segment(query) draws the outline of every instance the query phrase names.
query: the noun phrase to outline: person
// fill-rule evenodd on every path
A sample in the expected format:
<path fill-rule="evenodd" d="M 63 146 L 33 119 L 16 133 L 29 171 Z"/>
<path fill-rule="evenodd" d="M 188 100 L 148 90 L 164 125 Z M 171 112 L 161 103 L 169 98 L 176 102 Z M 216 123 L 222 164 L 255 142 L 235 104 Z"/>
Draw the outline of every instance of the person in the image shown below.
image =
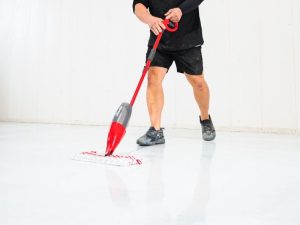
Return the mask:
<path fill-rule="evenodd" d="M 202 34 L 202 30 L 199 12 L 199 6 L 204 0 L 170 0 L 166 1 L 158 0 L 133 0 L 133 11 L 139 20 L 146 24 L 150 27 L 150 37 L 148 43 L 148 49 L 146 55 L 147 58 L 154 44 L 157 35 L 165 29 L 163 19 L 169 19 L 170 21 L 179 23 L 179 29 L 175 32 L 164 32 L 162 38 L 148 72 L 147 92 L 146 94 L 148 111 L 150 119 L 151 125 L 145 135 L 137 139 L 137 144 L 144 146 L 149 146 L 157 144 L 164 144 L 165 140 L 161 123 L 161 118 L 164 102 L 164 96 L 162 84 L 164 78 L 174 60 L 178 71 L 176 72 L 183 73 L 193 89 L 194 96 L 200 111 L 199 119 L 202 127 L 202 136 L 203 140 L 208 141 L 214 140 L 216 136 L 215 129 L 209 111 L 209 89 L 203 74 L 203 66 L 201 48 L 204 42 Z"/>

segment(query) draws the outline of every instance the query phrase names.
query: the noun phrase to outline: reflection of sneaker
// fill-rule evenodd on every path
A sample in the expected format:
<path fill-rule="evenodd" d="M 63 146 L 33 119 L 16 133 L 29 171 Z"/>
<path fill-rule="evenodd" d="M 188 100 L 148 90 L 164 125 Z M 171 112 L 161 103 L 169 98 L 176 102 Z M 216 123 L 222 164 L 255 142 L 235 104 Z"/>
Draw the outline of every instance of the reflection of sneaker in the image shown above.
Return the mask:
<path fill-rule="evenodd" d="M 201 126 L 202 126 L 202 134 L 203 140 L 207 141 L 211 141 L 215 139 L 216 135 L 215 129 L 210 116 L 209 114 L 209 119 L 203 120 L 201 120 L 201 117 L 199 117 Z"/>
<path fill-rule="evenodd" d="M 154 127 L 150 127 L 146 134 L 141 137 L 137 140 L 137 144 L 141 145 L 142 146 L 149 146 L 159 144 L 164 144 L 165 142 L 163 131 L 162 127 L 160 130 L 155 130 L 155 128 Z"/>

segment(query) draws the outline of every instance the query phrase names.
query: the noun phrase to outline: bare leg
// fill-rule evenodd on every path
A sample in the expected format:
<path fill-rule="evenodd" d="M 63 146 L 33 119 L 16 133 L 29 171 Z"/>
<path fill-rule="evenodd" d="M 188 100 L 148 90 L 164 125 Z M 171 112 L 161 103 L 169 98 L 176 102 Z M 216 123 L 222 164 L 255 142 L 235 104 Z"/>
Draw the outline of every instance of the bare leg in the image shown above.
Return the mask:
<path fill-rule="evenodd" d="M 150 67 L 148 74 L 147 96 L 147 102 L 148 110 L 150 118 L 151 126 L 152 126 L 157 130 L 159 130 L 161 126 L 161 115 L 164 104 L 164 95 L 162 86 L 162 82 L 167 72 L 167 68 L 157 67 Z"/>
<path fill-rule="evenodd" d="M 186 77 L 193 89 L 195 99 L 198 105 L 200 111 L 201 119 L 204 120 L 209 118 L 209 99 L 210 95 L 208 86 L 204 78 L 203 74 L 201 75 L 190 75 L 186 74 Z"/>

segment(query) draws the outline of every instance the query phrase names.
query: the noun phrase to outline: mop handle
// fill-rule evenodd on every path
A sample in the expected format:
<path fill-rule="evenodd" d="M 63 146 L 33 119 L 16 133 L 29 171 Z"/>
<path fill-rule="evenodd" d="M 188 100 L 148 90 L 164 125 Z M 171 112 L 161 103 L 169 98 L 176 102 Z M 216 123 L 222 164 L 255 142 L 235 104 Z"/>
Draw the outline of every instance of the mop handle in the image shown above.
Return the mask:
<path fill-rule="evenodd" d="M 144 79 L 150 67 L 151 63 L 153 60 L 158 46 L 162 37 L 164 31 L 161 31 L 157 37 L 153 47 L 147 59 L 147 61 L 142 73 L 142 74 L 136 89 L 130 103 L 130 104 L 132 107 L 134 103 L 138 94 Z M 162 22 L 165 26 L 167 31 L 172 32 L 173 32 L 177 31 L 178 27 L 178 23 L 174 23 L 169 20 L 170 19 L 166 19 Z"/>

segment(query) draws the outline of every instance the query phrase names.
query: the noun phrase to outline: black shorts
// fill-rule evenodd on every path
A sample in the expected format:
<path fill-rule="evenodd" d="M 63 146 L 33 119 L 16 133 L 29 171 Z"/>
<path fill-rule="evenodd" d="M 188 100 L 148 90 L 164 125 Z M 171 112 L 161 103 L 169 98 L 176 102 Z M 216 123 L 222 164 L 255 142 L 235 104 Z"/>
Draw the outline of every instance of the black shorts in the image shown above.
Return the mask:
<path fill-rule="evenodd" d="M 196 47 L 184 50 L 177 51 L 173 51 L 157 50 L 154 59 L 151 64 L 151 66 L 155 66 L 162 67 L 168 69 L 170 68 L 173 62 L 174 61 L 175 61 L 177 72 L 182 73 L 186 73 L 190 75 L 202 75 L 203 71 L 203 62 L 202 58 L 201 45 Z M 152 48 L 149 47 L 147 52 L 146 55 L 146 60 Z"/>

